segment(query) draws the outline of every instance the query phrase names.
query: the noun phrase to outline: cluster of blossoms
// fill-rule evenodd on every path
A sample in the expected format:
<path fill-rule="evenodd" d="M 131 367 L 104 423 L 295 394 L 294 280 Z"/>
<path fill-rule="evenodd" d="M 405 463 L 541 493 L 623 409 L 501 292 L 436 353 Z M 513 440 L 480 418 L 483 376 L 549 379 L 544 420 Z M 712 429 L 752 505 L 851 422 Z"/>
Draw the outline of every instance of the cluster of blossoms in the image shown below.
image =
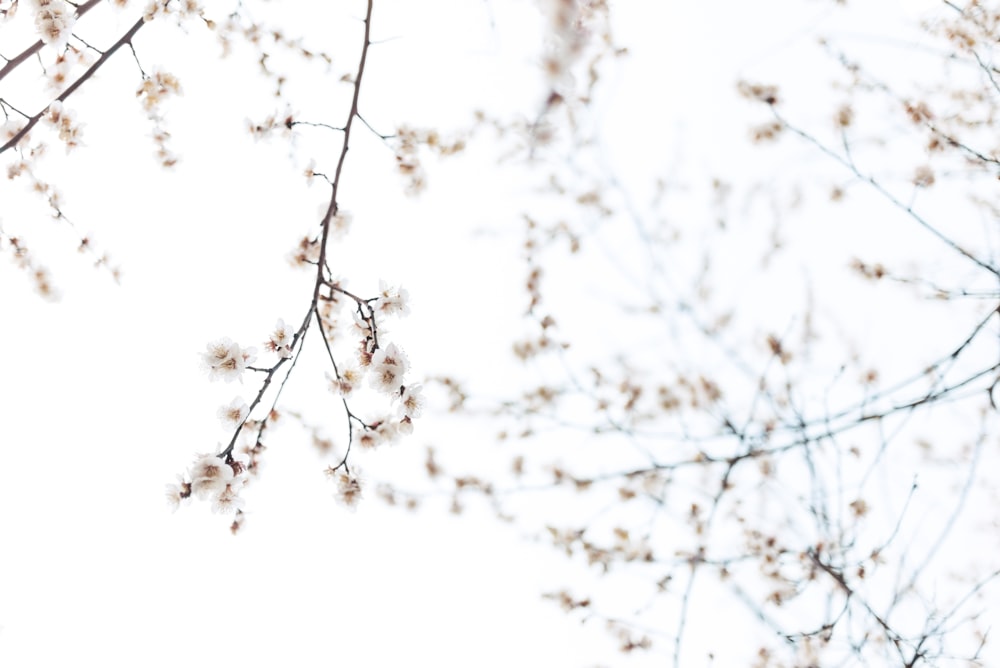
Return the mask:
<path fill-rule="evenodd" d="M 545 0 L 542 7 L 547 16 L 549 27 L 550 47 L 544 61 L 544 68 L 551 82 L 557 83 L 569 74 L 570 69 L 580 58 L 591 37 L 591 24 L 596 13 L 608 11 L 605 0 Z"/>
<path fill-rule="evenodd" d="M 464 150 L 466 143 L 461 137 L 445 141 L 436 130 L 412 128 L 404 125 L 397 128 L 395 135 L 395 149 L 397 168 L 406 183 L 406 193 L 411 196 L 419 195 L 426 187 L 426 174 L 421 163 L 419 153 L 421 147 L 426 147 L 440 156 L 447 156 L 456 154 Z"/>
<path fill-rule="evenodd" d="M 249 457 L 243 453 L 224 458 L 218 455 L 199 455 L 189 471 L 187 476 L 179 479 L 177 483 L 168 485 L 166 494 L 169 503 L 176 509 L 182 501 L 194 496 L 211 502 L 213 512 L 226 513 L 241 510 L 244 502 L 238 494 L 247 481 Z"/>
<path fill-rule="evenodd" d="M 410 367 L 410 362 L 404 351 L 394 343 L 385 343 L 377 340 L 382 320 L 385 316 L 409 314 L 408 292 L 400 287 L 393 287 L 380 280 L 379 296 L 366 302 L 367 308 L 354 312 L 353 330 L 360 339 L 357 364 L 352 361 L 340 365 L 337 378 L 330 378 L 331 391 L 345 398 L 352 395 L 359 387 L 366 375 L 371 388 L 390 397 L 397 405 L 395 415 L 389 415 L 361 424 L 365 427 L 357 437 L 358 444 L 367 449 L 395 440 L 398 436 L 412 433 L 412 420 L 421 414 L 424 402 L 421 384 L 406 384 L 405 377 Z"/>
<path fill-rule="evenodd" d="M 280 357 L 284 359 L 290 358 L 292 354 L 292 347 L 294 340 L 294 331 L 284 323 L 283 319 L 279 319 L 276 324 L 275 329 L 271 334 L 268 340 L 265 344 L 265 348 L 270 352 L 276 353 Z"/>
<path fill-rule="evenodd" d="M 52 102 L 49 106 L 44 119 L 58 130 L 59 139 L 65 143 L 68 151 L 78 146 L 80 142 L 81 126 L 75 123 L 69 111 L 65 110 L 62 103 L 57 100 Z"/>
<path fill-rule="evenodd" d="M 318 321 L 329 346 L 333 343 L 338 326 L 336 312 L 340 306 L 353 300 L 355 304 L 353 330 L 360 343 L 356 358 L 333 366 L 333 376 L 328 376 L 331 391 L 342 398 L 350 426 L 348 447 L 339 463 L 326 470 L 337 486 L 337 496 L 344 505 L 354 508 L 362 496 L 362 483 L 357 467 L 347 461 L 353 443 L 366 450 L 396 440 L 402 435 L 412 433 L 412 420 L 420 416 L 424 403 L 421 385 L 405 381 L 411 365 L 404 351 L 394 343 L 380 341 L 385 317 L 409 314 L 407 290 L 380 281 L 378 296 L 366 299 L 355 296 L 334 281 L 323 281 L 329 290 L 314 306 L 316 320 L 307 319 L 306 323 Z M 278 358 L 273 364 L 255 368 L 256 350 L 250 347 L 245 348 L 226 337 L 210 342 L 200 356 L 201 364 L 211 380 L 241 381 L 247 369 L 267 375 L 251 405 L 239 396 L 217 410 L 217 417 L 232 436 L 230 444 L 216 455 L 200 455 L 186 476 L 167 488 L 167 498 L 174 507 L 192 496 L 209 501 L 216 512 L 237 511 L 233 531 L 241 526 L 243 516 L 239 494 L 249 475 L 257 472 L 257 457 L 264 449 L 262 438 L 266 425 L 278 415 L 273 406 L 263 420 L 250 419 L 250 413 L 258 406 L 276 370 L 296 356 L 300 334 L 280 318 L 264 343 L 264 349 Z M 363 420 L 352 411 L 346 401 L 360 389 L 366 376 L 371 389 L 388 397 L 396 408 L 378 418 Z"/>
<path fill-rule="evenodd" d="M 223 337 L 207 345 L 206 352 L 202 353 L 202 367 L 208 371 L 210 380 L 221 379 L 228 382 L 238 379 L 242 381 L 242 375 L 246 368 L 256 360 L 256 349 L 252 347 L 244 349 L 227 337 Z"/>
<path fill-rule="evenodd" d="M 145 77 L 136 91 L 136 97 L 140 98 L 145 111 L 152 112 L 168 97 L 181 94 L 181 88 L 178 80 L 174 75 L 167 72 L 156 71 Z"/>
<path fill-rule="evenodd" d="M 152 137 L 156 148 L 156 155 L 162 166 L 169 168 L 175 165 L 178 159 L 170 149 L 168 145 L 170 134 L 163 126 L 163 118 L 160 112 L 160 107 L 163 101 L 169 97 L 182 94 L 179 80 L 173 75 L 167 72 L 156 71 L 148 76 L 144 75 L 143 81 L 136 91 L 136 95 L 140 100 L 149 120 L 153 125 Z"/>
<path fill-rule="evenodd" d="M 43 70 L 46 81 L 46 86 L 54 95 L 61 95 L 69 86 L 73 80 L 71 76 L 76 68 L 87 68 L 94 64 L 96 58 L 91 50 L 77 48 L 69 44 L 64 50 L 57 52 L 51 61 L 44 64 Z"/>
<path fill-rule="evenodd" d="M 384 316 L 394 315 L 407 316 L 410 311 L 408 303 L 408 291 L 400 287 L 394 287 L 390 286 L 384 281 L 380 280 L 379 285 L 379 297 L 375 300 L 374 311 Z"/>
<path fill-rule="evenodd" d="M 365 449 L 372 449 L 411 433 L 413 429 L 412 420 L 421 414 L 424 402 L 421 384 L 405 384 L 410 364 L 404 351 L 394 343 L 380 342 L 379 333 L 385 333 L 381 323 L 385 317 L 396 315 L 406 316 L 409 312 L 407 290 L 380 281 L 378 297 L 366 300 L 357 300 L 358 308 L 353 313 L 353 333 L 360 341 L 356 359 L 336 365 L 337 375 L 329 378 L 331 391 L 346 400 L 358 390 L 367 375 L 370 388 L 390 397 L 396 405 L 395 414 L 387 414 L 375 419 L 363 421 L 350 414 L 362 428 L 352 435 L 352 440 Z M 345 506 L 354 507 L 362 496 L 362 483 L 355 466 L 348 467 L 346 456 L 339 464 L 327 469 L 327 473 L 337 483 L 337 496 Z"/>

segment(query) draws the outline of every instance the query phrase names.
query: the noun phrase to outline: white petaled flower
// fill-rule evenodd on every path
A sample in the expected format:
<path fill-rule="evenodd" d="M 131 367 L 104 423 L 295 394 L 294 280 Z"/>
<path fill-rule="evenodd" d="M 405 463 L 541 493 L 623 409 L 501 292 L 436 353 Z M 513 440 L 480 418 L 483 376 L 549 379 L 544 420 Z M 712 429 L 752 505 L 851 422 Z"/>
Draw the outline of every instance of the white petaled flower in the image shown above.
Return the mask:
<path fill-rule="evenodd" d="M 377 430 L 370 430 L 366 429 L 358 435 L 357 439 L 360 446 L 367 449 L 373 449 L 379 445 L 383 440 L 380 434 Z"/>
<path fill-rule="evenodd" d="M 163 100 L 172 95 L 181 95 L 181 87 L 178 79 L 171 73 L 160 71 L 155 71 L 151 75 L 146 76 L 136 91 L 136 96 L 140 97 L 145 110 L 152 113 Z"/>
<path fill-rule="evenodd" d="M 76 19 L 75 13 L 64 0 L 48 0 L 44 2 L 38 2 L 35 17 L 35 24 L 41 41 L 57 48 L 65 47 L 68 40 Z"/>
<path fill-rule="evenodd" d="M 144 10 L 143 18 L 144 22 L 152 21 L 155 17 L 161 13 L 166 13 L 169 1 L 170 0 L 150 0 Z"/>
<path fill-rule="evenodd" d="M 244 505 L 244 500 L 238 496 L 238 492 L 229 484 L 213 499 L 212 511 L 218 513 L 226 513 L 241 510 Z"/>
<path fill-rule="evenodd" d="M 249 410 L 248 406 L 242 398 L 237 396 L 232 401 L 229 405 L 220 407 L 217 412 L 217 416 L 225 427 L 234 429 L 242 424 L 248 414 Z"/>
<path fill-rule="evenodd" d="M 297 247 L 289 254 L 288 259 L 291 264 L 299 267 L 317 264 L 320 254 L 320 244 L 318 239 L 311 239 L 305 236 L 299 243 Z"/>
<path fill-rule="evenodd" d="M 294 331 L 284 323 L 283 319 L 278 319 L 274 330 L 269 337 L 268 341 L 265 345 L 266 349 L 277 354 L 283 358 L 289 358 L 292 354 L 291 348 L 294 337 Z"/>
<path fill-rule="evenodd" d="M 166 484 L 165 497 L 172 511 L 176 511 L 182 501 L 188 499 L 191 494 L 191 485 L 178 476 L 178 482 L 175 484 Z"/>
<path fill-rule="evenodd" d="M 66 143 L 67 151 L 79 145 L 82 125 L 75 123 L 71 113 L 64 108 L 63 104 L 59 101 L 55 100 L 47 107 L 44 119 L 51 124 L 57 129 L 60 140 Z"/>
<path fill-rule="evenodd" d="M 397 424 L 388 417 L 386 417 L 377 425 L 374 431 L 379 437 L 382 442 L 390 443 L 398 438 L 399 434 Z"/>
<path fill-rule="evenodd" d="M 402 316 L 408 315 L 410 311 L 408 304 L 408 291 L 400 287 L 396 288 L 388 285 L 385 281 L 379 280 L 379 286 L 380 296 L 375 300 L 374 309 L 378 312 L 384 315 L 389 315 L 398 314 Z"/>
<path fill-rule="evenodd" d="M 235 452 L 230 457 L 231 460 L 230 465 L 233 470 L 234 478 L 229 484 L 236 489 L 246 484 L 250 472 L 249 468 L 251 460 L 250 456 L 245 452 Z"/>
<path fill-rule="evenodd" d="M 204 499 L 216 496 L 224 492 L 234 476 L 232 467 L 217 456 L 213 455 L 201 456 L 192 468 L 190 476 L 192 492 L 200 499 Z"/>
<path fill-rule="evenodd" d="M 413 433 L 413 425 L 411 420 L 409 417 L 405 417 L 401 420 L 400 420 L 396 427 L 399 434 L 404 435 L 409 435 Z"/>
<path fill-rule="evenodd" d="M 46 73 L 48 87 L 56 93 L 61 93 L 68 85 L 72 68 L 74 63 L 64 54 L 60 54 L 56 59 L 54 63 L 47 68 Z"/>
<path fill-rule="evenodd" d="M 403 387 L 400 399 L 399 413 L 401 417 L 414 418 L 420 417 L 424 404 L 424 398 L 422 394 L 422 384 L 414 384 Z"/>
<path fill-rule="evenodd" d="M 343 364 L 340 368 L 340 379 L 328 376 L 330 384 L 331 391 L 345 398 L 351 395 L 357 388 L 360 384 L 364 374 L 357 365 L 352 362 Z"/>
<path fill-rule="evenodd" d="M 371 359 L 370 382 L 373 388 L 388 393 L 394 393 L 398 392 L 403 383 L 403 378 L 409 367 L 409 362 L 402 350 L 391 343 L 383 348 L 377 349 Z"/>
<path fill-rule="evenodd" d="M 231 341 L 228 336 L 206 345 L 206 352 L 202 354 L 202 365 L 208 371 L 210 380 L 222 379 L 229 382 L 240 378 L 246 367 L 256 359 L 256 352 L 254 348 L 241 349 L 239 345 Z"/>
<path fill-rule="evenodd" d="M 23 129 L 26 124 L 25 119 L 12 118 L 8 118 L 4 123 L 0 124 L 0 142 L 6 143 L 12 139 Z"/>
<path fill-rule="evenodd" d="M 369 321 L 357 312 L 357 311 L 353 311 L 353 321 L 354 333 L 362 339 L 367 339 L 372 338 L 372 330 Z"/>
<path fill-rule="evenodd" d="M 338 211 L 339 212 L 330 219 L 330 236 L 335 239 L 343 238 L 349 230 L 352 222 L 352 216 L 350 212 Z"/>
<path fill-rule="evenodd" d="M 362 497 L 362 487 L 359 472 L 356 467 L 353 474 L 346 471 L 340 471 L 337 475 L 338 495 L 339 501 L 349 508 L 354 509 Z"/>

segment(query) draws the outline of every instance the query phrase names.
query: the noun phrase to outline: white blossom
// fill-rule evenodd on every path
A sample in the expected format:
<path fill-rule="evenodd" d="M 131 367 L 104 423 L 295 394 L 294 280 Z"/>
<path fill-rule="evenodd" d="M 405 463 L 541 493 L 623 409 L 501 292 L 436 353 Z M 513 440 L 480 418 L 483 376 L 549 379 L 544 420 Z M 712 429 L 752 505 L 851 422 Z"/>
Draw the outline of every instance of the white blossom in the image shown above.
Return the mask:
<path fill-rule="evenodd" d="M 178 79 L 171 73 L 160 71 L 155 71 L 143 79 L 136 91 L 136 96 L 140 98 L 144 108 L 148 112 L 153 113 L 164 99 L 172 95 L 181 95 L 181 87 Z"/>
<path fill-rule="evenodd" d="M 409 367 L 409 363 L 404 352 L 394 344 L 390 343 L 386 346 L 375 351 L 371 361 L 370 382 L 373 388 L 388 393 L 396 393 L 403 384 L 403 378 Z"/>
<path fill-rule="evenodd" d="M 373 336 L 370 322 L 356 311 L 352 312 L 353 318 L 353 326 L 355 334 L 364 339 L 369 339 Z"/>
<path fill-rule="evenodd" d="M 149 1 L 144 10 L 143 19 L 146 22 L 151 22 L 157 15 L 168 12 L 169 0 L 149 0 Z"/>
<path fill-rule="evenodd" d="M 362 496 L 362 483 L 359 470 L 355 467 L 353 473 L 343 469 L 336 472 L 330 472 L 336 478 L 338 490 L 337 491 L 338 500 L 350 509 L 355 509 Z"/>
<path fill-rule="evenodd" d="M 249 409 L 247 404 L 241 397 L 237 396 L 228 405 L 220 407 L 217 412 L 217 416 L 225 427 L 234 429 L 240 426 L 248 415 Z"/>
<path fill-rule="evenodd" d="M 238 496 L 238 492 L 229 484 L 213 500 L 212 511 L 218 513 L 226 513 L 241 510 L 244 505 L 244 500 Z"/>
<path fill-rule="evenodd" d="M 349 230 L 352 222 L 352 216 L 350 212 L 338 211 L 339 212 L 330 219 L 330 237 L 334 239 L 339 239 L 344 237 Z"/>
<path fill-rule="evenodd" d="M 26 126 L 26 120 L 19 118 L 10 117 L 0 125 L 0 143 L 5 144 L 12 139 Z"/>
<path fill-rule="evenodd" d="M 165 497 L 172 511 L 176 511 L 182 501 L 190 498 L 191 490 L 190 484 L 186 482 L 179 475 L 177 484 L 166 484 Z"/>
<path fill-rule="evenodd" d="M 232 467 L 216 455 L 206 455 L 198 459 L 192 468 L 190 477 L 192 491 L 198 498 L 203 499 L 214 497 L 224 492 L 234 476 Z"/>
<path fill-rule="evenodd" d="M 358 445 L 366 449 L 373 449 L 379 445 L 380 445 L 383 440 L 380 433 L 375 430 L 364 429 L 357 437 Z"/>
<path fill-rule="evenodd" d="M 408 291 L 401 287 L 394 287 L 390 286 L 384 281 L 380 279 L 379 284 L 380 296 L 375 300 L 373 308 L 378 312 L 384 315 L 389 315 L 398 314 L 402 316 L 408 315 L 410 311 L 408 304 Z"/>
<path fill-rule="evenodd" d="M 61 101 L 55 100 L 47 106 L 45 120 L 54 126 L 58 131 L 59 138 L 66 144 L 68 150 L 79 145 L 82 125 L 74 122 L 71 112 L 65 109 Z"/>
<path fill-rule="evenodd" d="M 350 362 L 341 365 L 339 369 L 340 377 L 338 378 L 327 376 L 330 383 L 330 389 L 336 394 L 343 397 L 348 397 L 358 388 L 364 375 L 356 363 Z"/>
<path fill-rule="evenodd" d="M 424 404 L 424 398 L 422 394 L 422 384 L 414 384 L 403 387 L 400 397 L 399 413 L 401 417 L 414 418 L 420 417 Z"/>
<path fill-rule="evenodd" d="M 42 42 L 57 48 L 65 47 L 76 20 L 74 10 L 63 0 L 36 0 L 35 26 Z"/>
<path fill-rule="evenodd" d="M 47 82 L 47 86 L 56 93 L 61 93 L 68 86 L 71 72 L 74 63 L 69 59 L 65 53 L 61 53 L 55 60 L 46 70 Z"/>
<path fill-rule="evenodd" d="M 230 465 L 233 470 L 234 477 L 230 485 L 235 486 L 238 482 L 240 486 L 246 483 L 249 473 L 250 457 L 247 452 L 234 452 L 230 457 Z"/>
<path fill-rule="evenodd" d="M 241 349 L 239 345 L 231 341 L 227 336 L 207 345 L 206 352 L 202 354 L 202 365 L 208 371 L 210 380 L 222 379 L 228 382 L 241 378 L 243 372 L 256 358 L 256 352 L 254 348 Z"/>
<path fill-rule="evenodd" d="M 292 354 L 291 348 L 294 337 L 294 330 L 286 325 L 282 319 L 278 319 L 274 331 L 270 334 L 269 339 L 265 345 L 266 349 L 272 352 L 276 352 L 281 358 L 289 358 Z"/>
<path fill-rule="evenodd" d="M 388 417 L 386 417 L 377 425 L 374 431 L 378 436 L 381 442 L 389 443 L 397 439 L 399 435 L 397 424 Z"/>

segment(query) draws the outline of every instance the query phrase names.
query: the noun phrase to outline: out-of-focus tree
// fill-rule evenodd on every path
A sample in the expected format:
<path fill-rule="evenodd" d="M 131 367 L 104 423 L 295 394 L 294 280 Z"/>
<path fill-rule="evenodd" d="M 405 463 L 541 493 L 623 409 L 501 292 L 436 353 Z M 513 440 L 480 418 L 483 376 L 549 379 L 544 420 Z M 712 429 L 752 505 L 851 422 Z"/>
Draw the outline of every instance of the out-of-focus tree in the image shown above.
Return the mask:
<path fill-rule="evenodd" d="M 606 625 L 626 653 L 664 652 L 679 667 L 712 659 L 729 665 L 987 665 L 997 576 L 995 503 L 1000 314 L 999 146 L 1000 72 L 995 66 L 1000 4 L 941 2 L 903 43 L 841 44 L 832 37 L 809 47 L 828 67 L 803 73 L 812 82 L 732 81 L 747 108 L 733 110 L 733 124 L 753 113 L 746 142 L 759 145 L 760 167 L 741 162 L 706 183 L 667 174 L 651 187 L 614 172 L 598 111 L 614 92 L 602 88 L 624 50 L 613 42 L 605 5 L 554 1 L 551 30 L 554 43 L 573 46 L 548 61 L 552 92 L 522 151 L 531 158 L 540 194 L 522 207 L 525 333 L 511 348 L 524 367 L 519 391 L 499 397 L 467 374 L 439 378 L 457 414 L 493 422 L 507 471 L 497 474 L 497 463 L 451 462 L 457 447 L 444 442 L 427 449 L 426 471 L 457 513 L 483 495 L 500 518 L 517 523 L 565 554 L 574 574 L 545 594 L 580 620 Z M 385 489 L 387 499 L 408 498 L 400 489 Z"/>

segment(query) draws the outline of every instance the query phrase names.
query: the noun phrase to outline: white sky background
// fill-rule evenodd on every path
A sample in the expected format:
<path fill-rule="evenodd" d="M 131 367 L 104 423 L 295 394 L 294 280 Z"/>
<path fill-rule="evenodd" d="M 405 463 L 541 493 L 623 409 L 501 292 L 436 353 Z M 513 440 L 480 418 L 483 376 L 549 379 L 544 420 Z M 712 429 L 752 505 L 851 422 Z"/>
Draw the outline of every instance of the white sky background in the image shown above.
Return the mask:
<path fill-rule="evenodd" d="M 135 44 L 144 67 L 159 65 L 179 76 L 185 95 L 167 104 L 167 124 L 182 162 L 170 173 L 156 167 L 146 122 L 132 93 L 140 78 L 129 53 L 122 51 L 67 104 L 84 124 L 84 147 L 65 159 L 54 141 L 46 172 L 63 192 L 67 214 L 124 268 L 120 287 L 74 252 L 74 236 L 16 181 L 0 184 L 0 225 L 23 236 L 53 275 L 63 299 L 46 304 L 11 263 L 0 263 L 1 345 L 7 351 L 0 385 L 0 666 L 217 664 L 316 666 L 614 665 L 624 661 L 600 626 L 582 626 L 538 594 L 592 573 L 473 506 L 465 517 L 449 516 L 446 499 L 414 514 L 388 508 L 370 496 L 355 513 L 340 508 L 306 437 L 291 425 L 273 432 L 262 475 L 246 491 L 248 521 L 239 537 L 228 534 L 228 521 L 197 502 L 170 514 L 161 491 L 196 455 L 227 439 L 214 414 L 238 392 L 248 400 L 257 387 L 208 383 L 196 355 L 220 335 L 259 348 L 278 317 L 298 324 L 307 305 L 313 277 L 289 268 L 285 255 L 314 225 L 328 192 L 319 182 L 307 188 L 300 171 L 312 156 L 330 174 L 337 138 L 303 129 L 293 161 L 283 140 L 253 143 L 244 119 L 266 117 L 273 105 L 242 49 L 224 61 L 210 36 L 192 24 L 187 35 L 166 20 L 145 27 Z M 642 200 L 658 176 L 702 188 L 711 174 L 782 173 L 784 156 L 749 146 L 746 133 L 755 109 L 736 98 L 735 82 L 742 77 L 794 86 L 826 90 L 830 79 L 809 68 L 826 61 L 814 44 L 817 33 L 877 42 L 919 4 L 881 1 L 851 15 L 820 1 L 748 3 L 733 0 L 719 3 L 614 3 L 616 37 L 632 54 L 618 63 L 600 108 L 609 163 Z M 419 200 L 404 198 L 390 152 L 364 130 L 355 133 L 341 189 L 341 205 L 355 214 L 354 227 L 331 260 L 356 292 L 375 295 L 379 277 L 406 286 L 413 300 L 410 318 L 390 324 L 390 337 L 408 352 L 415 377 L 447 371 L 463 375 L 483 394 L 518 384 L 508 352 L 524 304 L 519 200 L 532 185 L 515 163 L 494 170 L 495 150 L 486 142 L 440 165 L 428 157 L 429 189 Z M 498 116 L 536 114 L 547 90 L 536 63 L 542 40 L 542 18 L 531 2 L 382 2 L 376 2 L 372 49 L 362 96 L 362 112 L 375 128 L 390 134 L 398 124 L 447 129 L 466 123 L 478 107 Z M 491 458 L 493 430 L 430 412 L 406 441 L 360 460 L 364 472 L 399 476 L 420 467 L 425 443 L 466 442 L 468 459 Z M 314 16 L 316 2 L 271 3 L 286 25 L 300 12 L 305 43 L 332 50 L 335 71 L 354 71 L 362 26 L 362 1 L 339 4 L 332 17 Z M 281 404 L 303 409 L 314 424 L 331 415 L 328 435 L 341 439 L 339 410 L 326 392 L 320 357 L 315 349 L 301 361 Z M 348 87 L 296 91 L 304 120 L 342 123 Z M 819 277 L 832 238 L 802 233 Z M 130 8 L 102 39 L 95 27 L 87 38 L 103 45 L 135 19 Z M 81 21 L 81 29 L 109 24 L 103 6 Z M 612 335 L 600 323 L 588 330 L 597 349 Z M 899 339 L 861 332 L 874 351 Z M 582 302 L 566 316 L 586 324 L 591 306 Z M 691 647 L 722 647 L 695 628 Z M 781 305 L 761 298 L 761 319 Z M 608 290 L 619 278 L 595 277 Z M 706 665 L 694 648 L 689 665 Z"/>

